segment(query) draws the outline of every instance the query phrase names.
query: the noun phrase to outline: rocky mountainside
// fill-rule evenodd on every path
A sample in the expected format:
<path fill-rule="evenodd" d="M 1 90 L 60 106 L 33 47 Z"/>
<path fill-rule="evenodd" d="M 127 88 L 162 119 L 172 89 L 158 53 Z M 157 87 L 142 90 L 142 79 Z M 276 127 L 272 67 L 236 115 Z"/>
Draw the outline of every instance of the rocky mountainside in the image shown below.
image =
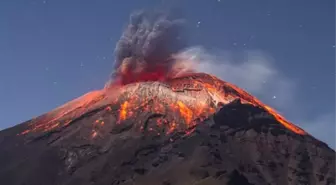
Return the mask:
<path fill-rule="evenodd" d="M 121 90 L 119 95 L 114 88 L 112 93 L 103 93 L 97 92 L 85 96 L 85 100 L 79 99 L 35 119 L 0 132 L 0 183 L 7 185 L 168 185 L 221 185 L 225 184 L 232 185 L 335 185 L 335 152 L 326 145 L 303 131 L 296 131 L 274 114 L 267 107 L 257 106 L 252 102 L 246 103 L 248 98 L 241 92 L 229 87 L 223 82 L 208 75 L 195 75 L 191 77 L 176 79 L 167 83 L 151 82 L 132 84 Z M 230 96 L 235 100 L 225 102 L 219 101 Z M 219 95 L 214 95 L 213 89 L 221 89 Z M 119 96 L 111 96 L 115 93 Z"/>

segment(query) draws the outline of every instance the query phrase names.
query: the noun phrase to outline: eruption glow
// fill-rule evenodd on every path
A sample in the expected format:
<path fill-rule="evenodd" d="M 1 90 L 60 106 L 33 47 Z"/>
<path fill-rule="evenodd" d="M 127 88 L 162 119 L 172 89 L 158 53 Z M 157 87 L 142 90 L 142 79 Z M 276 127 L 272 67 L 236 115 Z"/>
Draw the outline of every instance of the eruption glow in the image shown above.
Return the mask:
<path fill-rule="evenodd" d="M 145 128 L 141 120 L 137 120 L 137 116 L 146 112 L 155 113 L 162 116 L 156 120 L 157 127 L 165 127 L 168 134 L 174 131 L 183 131 L 187 134 L 191 133 L 193 128 L 199 121 L 205 119 L 216 112 L 220 104 L 226 104 L 238 98 L 244 103 L 253 105 L 265 109 L 282 125 L 296 134 L 307 134 L 303 130 L 289 122 L 274 110 L 243 90 L 234 85 L 207 74 L 194 72 L 196 62 L 179 56 L 178 52 L 186 46 L 185 42 L 179 38 L 182 20 L 172 18 L 163 13 L 149 14 L 142 12 L 132 15 L 129 24 L 117 45 L 115 66 L 111 79 L 104 89 L 89 93 L 31 121 L 28 128 L 20 134 L 26 134 L 33 132 L 43 132 L 67 126 L 74 120 L 90 111 L 103 107 L 109 112 L 118 112 L 118 122 L 110 124 L 121 124 L 126 121 L 133 121 L 137 129 L 151 131 L 156 130 L 151 127 Z M 104 120 L 96 120 L 93 125 L 103 127 L 107 124 Z M 99 136 L 99 129 L 93 128 L 92 133 L 92 138 Z M 114 111 L 113 107 L 120 107 Z"/>

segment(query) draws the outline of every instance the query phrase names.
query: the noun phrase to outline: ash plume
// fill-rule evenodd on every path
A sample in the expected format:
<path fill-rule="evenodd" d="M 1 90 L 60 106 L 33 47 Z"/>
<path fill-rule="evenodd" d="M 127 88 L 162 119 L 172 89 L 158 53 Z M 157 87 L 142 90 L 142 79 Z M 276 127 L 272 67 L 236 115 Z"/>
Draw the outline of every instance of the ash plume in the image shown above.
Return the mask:
<path fill-rule="evenodd" d="M 115 56 L 115 62 L 111 76 L 111 80 L 114 81 L 119 80 L 124 84 L 139 81 L 139 75 L 144 76 L 150 76 L 143 80 L 151 79 L 152 80 L 158 80 L 168 74 L 173 66 L 174 60 L 172 57 L 173 54 L 187 47 L 187 42 L 184 34 L 183 36 L 184 26 L 184 20 L 177 15 L 164 11 L 158 11 L 138 11 L 131 14 L 129 19 L 129 23 L 123 32 L 121 37 L 117 44 L 114 52 Z"/>

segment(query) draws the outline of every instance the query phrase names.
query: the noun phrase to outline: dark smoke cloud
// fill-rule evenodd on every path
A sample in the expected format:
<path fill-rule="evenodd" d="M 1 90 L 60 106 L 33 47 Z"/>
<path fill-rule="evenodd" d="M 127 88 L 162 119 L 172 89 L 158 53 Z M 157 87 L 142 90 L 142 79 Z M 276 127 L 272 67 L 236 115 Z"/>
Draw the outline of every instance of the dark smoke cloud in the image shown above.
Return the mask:
<path fill-rule="evenodd" d="M 138 11 L 131 14 L 129 22 L 115 48 L 115 62 L 112 74 L 112 79 L 118 76 L 118 70 L 122 63 L 126 61 L 130 63 L 140 62 L 145 63 L 146 66 L 151 66 L 167 62 L 172 54 L 176 53 L 186 47 L 187 47 L 187 42 L 184 34 L 184 20 L 179 17 L 178 15 L 170 13 L 166 11 Z"/>

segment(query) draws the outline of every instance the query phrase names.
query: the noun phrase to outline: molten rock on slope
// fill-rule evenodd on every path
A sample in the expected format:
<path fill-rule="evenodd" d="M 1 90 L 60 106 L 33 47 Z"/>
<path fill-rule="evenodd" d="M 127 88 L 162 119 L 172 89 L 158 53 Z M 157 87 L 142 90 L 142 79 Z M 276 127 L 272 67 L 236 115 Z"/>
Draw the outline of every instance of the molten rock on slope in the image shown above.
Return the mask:
<path fill-rule="evenodd" d="M 204 185 L 229 184 L 227 185 L 335 184 L 335 152 L 325 144 L 317 140 L 301 129 L 286 120 L 272 109 L 244 91 L 229 83 L 222 81 L 211 75 L 193 72 L 193 62 L 179 54 L 186 46 L 185 38 L 181 36 L 182 21 L 174 16 L 169 16 L 162 12 L 151 13 L 139 12 L 130 16 L 130 21 L 116 47 L 115 54 L 116 59 L 111 82 L 102 90 L 91 92 L 54 110 L 20 125 L 0 132 L 0 183 L 8 185 L 159 185 L 188 185 L 193 184 Z"/>
<path fill-rule="evenodd" d="M 112 87 L 103 90 L 90 93 L 61 107 L 50 113 L 30 123 L 31 127 L 20 134 L 26 134 L 33 131 L 46 131 L 61 127 L 67 126 L 73 120 L 87 112 L 108 105 L 117 106 L 119 115 L 117 123 L 120 124 L 127 119 L 135 119 L 142 110 L 153 112 L 159 115 L 163 115 L 169 112 L 174 112 L 173 117 L 164 121 L 169 122 L 179 122 L 179 125 L 169 125 L 171 132 L 178 128 L 187 129 L 195 125 L 198 119 L 207 118 L 216 111 L 220 106 L 228 103 L 238 98 L 244 103 L 265 109 L 282 125 L 293 132 L 302 135 L 306 134 L 304 131 L 286 120 L 272 109 L 241 89 L 229 83 L 222 81 L 215 77 L 210 75 L 199 73 L 195 73 L 161 82 L 146 82 L 130 84 L 126 86 Z M 138 124 L 142 130 L 144 125 Z M 112 110 L 111 106 L 106 108 Z M 153 105 L 149 106 L 150 101 Z M 177 119 L 182 118 L 183 120 Z"/>
<path fill-rule="evenodd" d="M 233 85 L 206 74 L 196 73 L 178 77 L 161 82 L 141 82 L 129 84 L 125 86 L 112 86 L 106 89 L 90 93 L 42 116 L 12 128 L 0 132 L 0 181 L 4 184 L 46 184 L 50 185 L 95 184 L 127 185 L 132 184 L 144 185 L 225 184 L 237 185 L 300 184 L 335 184 L 335 152 L 326 145 L 311 136 L 244 91 Z"/>

